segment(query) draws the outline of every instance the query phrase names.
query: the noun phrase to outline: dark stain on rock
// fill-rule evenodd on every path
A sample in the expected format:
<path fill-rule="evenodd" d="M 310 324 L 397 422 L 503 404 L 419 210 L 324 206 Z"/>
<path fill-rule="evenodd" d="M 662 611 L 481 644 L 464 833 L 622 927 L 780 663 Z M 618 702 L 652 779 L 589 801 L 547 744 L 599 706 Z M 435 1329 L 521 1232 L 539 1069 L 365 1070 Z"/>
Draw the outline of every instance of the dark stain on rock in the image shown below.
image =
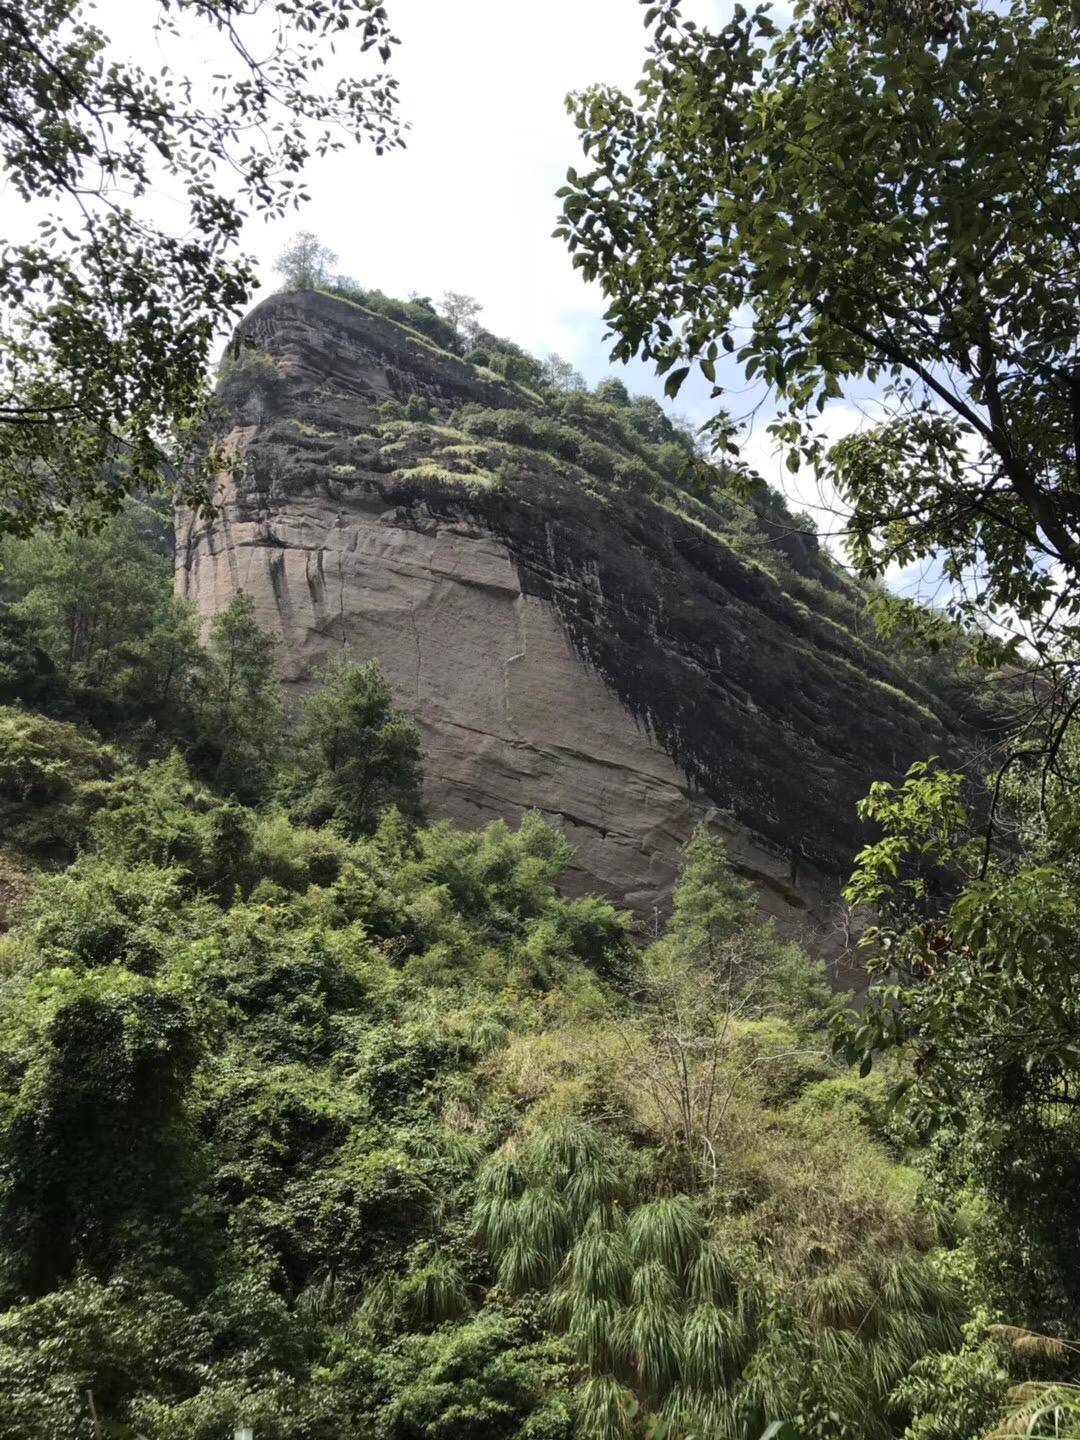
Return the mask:
<path fill-rule="evenodd" d="M 331 433 L 334 462 L 355 466 L 348 503 L 380 502 L 393 509 L 392 524 L 427 529 L 444 522 L 476 524 L 505 543 L 516 564 L 523 592 L 552 607 L 581 661 L 602 678 L 642 728 L 661 744 L 698 792 L 789 858 L 793 881 L 803 860 L 836 878 L 845 875 L 865 836 L 854 809 L 874 779 L 897 778 L 912 761 L 932 753 L 957 755 L 973 732 L 948 704 L 901 673 L 893 659 L 795 601 L 772 575 L 681 515 L 651 500 L 611 493 L 601 501 L 551 467 L 530 466 L 527 483 L 471 491 L 451 479 L 386 472 L 364 431 L 377 424 L 379 402 L 418 393 L 449 410 L 465 402 L 521 409 L 528 404 L 517 390 L 488 380 L 458 358 L 419 344 L 399 325 L 324 294 L 272 296 L 242 322 L 241 332 L 285 360 L 289 382 L 273 417 L 267 417 L 247 451 L 252 503 L 286 514 L 293 498 L 327 487 L 327 467 L 298 425 Z M 814 563 L 813 578 L 840 586 L 797 536 L 783 547 L 792 565 Z M 284 557 L 276 556 L 269 567 L 279 605 L 285 604 Z M 308 585 L 320 603 L 325 589 L 320 562 L 308 564 Z"/>

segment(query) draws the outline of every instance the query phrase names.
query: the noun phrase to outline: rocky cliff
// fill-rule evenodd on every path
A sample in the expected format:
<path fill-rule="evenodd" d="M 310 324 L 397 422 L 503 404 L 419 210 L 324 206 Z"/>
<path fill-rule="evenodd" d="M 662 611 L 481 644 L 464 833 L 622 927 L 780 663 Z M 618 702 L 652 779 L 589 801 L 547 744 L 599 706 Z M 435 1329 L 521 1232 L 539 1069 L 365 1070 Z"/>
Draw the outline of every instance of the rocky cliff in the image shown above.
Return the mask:
<path fill-rule="evenodd" d="M 725 833 L 735 864 L 761 888 L 764 906 L 791 927 L 828 924 L 837 886 L 861 840 L 853 806 L 873 778 L 895 774 L 964 730 L 956 701 L 865 639 L 860 596 L 770 498 L 751 507 L 724 495 L 695 499 L 673 476 L 640 413 L 621 417 L 586 399 L 548 397 L 514 384 L 364 306 L 317 292 L 274 296 L 243 321 L 222 392 L 233 464 L 217 518 L 178 517 L 177 586 L 210 616 L 240 588 L 253 595 L 263 623 L 282 637 L 286 684 L 310 686 L 321 662 L 347 645 L 358 658 L 376 655 L 423 732 L 429 810 L 471 826 L 536 807 L 561 827 L 577 847 L 576 885 L 603 891 L 646 916 L 668 896 L 679 846 L 701 819 Z"/>

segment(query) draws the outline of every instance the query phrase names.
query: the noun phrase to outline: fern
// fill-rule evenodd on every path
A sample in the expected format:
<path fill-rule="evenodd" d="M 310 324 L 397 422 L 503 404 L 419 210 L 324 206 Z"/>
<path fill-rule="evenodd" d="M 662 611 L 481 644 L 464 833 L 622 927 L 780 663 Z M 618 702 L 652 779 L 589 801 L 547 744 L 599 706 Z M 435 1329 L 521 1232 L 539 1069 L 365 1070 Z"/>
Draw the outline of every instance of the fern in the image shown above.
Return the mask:
<path fill-rule="evenodd" d="M 867 1277 L 853 1266 L 847 1266 L 813 1277 L 806 1286 L 804 1303 L 807 1313 L 816 1323 L 826 1326 L 861 1328 L 872 1314 L 875 1302 L 874 1292 Z"/>
<path fill-rule="evenodd" d="M 688 1282 L 688 1293 L 695 1301 L 722 1304 L 736 1303 L 739 1293 L 736 1272 L 730 1261 L 715 1241 L 708 1241 L 700 1247 L 691 1267 Z"/>

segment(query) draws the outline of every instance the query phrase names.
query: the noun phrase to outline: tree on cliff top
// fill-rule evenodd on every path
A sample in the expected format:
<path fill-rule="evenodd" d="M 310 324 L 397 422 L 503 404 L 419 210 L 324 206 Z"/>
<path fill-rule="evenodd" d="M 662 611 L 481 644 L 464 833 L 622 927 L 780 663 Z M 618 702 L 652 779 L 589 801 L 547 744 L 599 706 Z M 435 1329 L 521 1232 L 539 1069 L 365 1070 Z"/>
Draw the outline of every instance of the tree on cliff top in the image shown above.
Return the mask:
<path fill-rule="evenodd" d="M 473 297 L 463 293 L 447 291 L 443 296 L 438 312 L 452 327 L 462 345 L 469 345 L 474 342 L 479 331 L 478 317 L 484 306 Z"/>
<path fill-rule="evenodd" d="M 248 304 L 256 281 L 249 263 L 237 250 L 242 224 L 251 211 L 274 217 L 307 198 L 302 176 L 307 160 L 366 136 L 379 152 L 401 143 L 395 80 L 384 74 L 327 82 L 322 71 L 328 52 L 347 38 L 354 52 L 376 51 L 385 63 L 395 42 L 380 0 L 159 0 L 149 8 L 154 41 L 180 44 L 182 19 L 207 53 L 220 44 L 223 54 L 208 98 L 200 100 L 190 79 L 166 66 L 150 71 L 121 57 L 79 0 L 0 0 L 0 166 L 36 226 L 27 240 L 0 245 L 0 530 L 27 532 L 39 521 L 94 523 L 132 489 L 158 483 L 166 444 L 179 459 L 203 409 L 210 351 L 218 329 Z M 164 224 L 153 202 L 160 182 L 182 204 L 175 229 Z M 208 466 L 186 470 L 186 499 L 204 501 Z"/>
<path fill-rule="evenodd" d="M 1080 33 L 1075 10 L 1054 0 L 1020 0 L 1006 7 L 962 2 L 945 10 L 871 0 L 853 6 L 800 4 L 793 21 L 780 30 L 763 7 L 736 12 L 715 34 L 682 19 L 678 0 L 651 5 L 652 47 L 635 97 L 600 87 L 570 100 L 592 168 L 568 176 L 561 229 L 585 277 L 604 284 L 617 359 L 639 354 L 655 361 L 674 395 L 695 363 L 713 384 L 728 351 L 749 380 L 765 380 L 779 407 L 771 432 L 789 447 L 790 464 L 825 462 L 850 507 L 849 549 L 865 578 L 942 553 L 949 578 L 974 577 L 973 593 L 956 607 L 965 616 L 1017 617 L 1049 644 L 1080 617 L 1080 122 Z M 880 386 L 886 418 L 828 449 L 813 420 L 856 380 Z M 717 435 L 732 444 L 722 418 Z"/>
<path fill-rule="evenodd" d="M 292 291 L 315 288 L 324 285 L 329 281 L 331 268 L 337 261 L 336 254 L 320 242 L 317 236 L 308 230 L 298 233 L 280 255 L 274 266 L 275 272 L 282 277 L 285 289 Z"/>

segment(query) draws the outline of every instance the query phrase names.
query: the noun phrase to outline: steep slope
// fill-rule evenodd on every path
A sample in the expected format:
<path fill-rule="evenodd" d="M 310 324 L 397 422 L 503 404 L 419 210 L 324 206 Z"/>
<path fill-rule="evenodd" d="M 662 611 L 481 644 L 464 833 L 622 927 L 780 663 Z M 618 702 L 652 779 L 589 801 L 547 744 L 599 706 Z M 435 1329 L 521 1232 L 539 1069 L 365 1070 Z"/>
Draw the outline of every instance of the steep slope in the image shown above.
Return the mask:
<path fill-rule="evenodd" d="M 433 813 L 473 825 L 535 807 L 557 822 L 576 847 L 576 885 L 601 890 L 646 915 L 666 902 L 679 846 L 702 818 L 725 833 L 736 866 L 762 889 L 764 905 L 789 924 L 827 925 L 837 885 L 861 840 L 853 807 L 872 779 L 896 774 L 914 759 L 948 747 L 964 724 L 950 703 L 857 634 L 860 596 L 768 498 L 754 510 L 726 496 L 696 500 L 660 471 L 657 446 L 632 447 L 627 426 L 604 434 L 601 410 L 580 397 L 541 397 L 441 348 L 426 336 L 346 299 L 312 292 L 273 296 L 243 321 L 222 393 L 234 465 L 216 518 L 178 517 L 177 584 L 209 617 L 239 588 L 253 595 L 262 623 L 282 636 L 286 683 L 310 686 L 320 663 L 346 644 L 359 656 L 376 655 L 424 734 L 428 802 Z"/>

